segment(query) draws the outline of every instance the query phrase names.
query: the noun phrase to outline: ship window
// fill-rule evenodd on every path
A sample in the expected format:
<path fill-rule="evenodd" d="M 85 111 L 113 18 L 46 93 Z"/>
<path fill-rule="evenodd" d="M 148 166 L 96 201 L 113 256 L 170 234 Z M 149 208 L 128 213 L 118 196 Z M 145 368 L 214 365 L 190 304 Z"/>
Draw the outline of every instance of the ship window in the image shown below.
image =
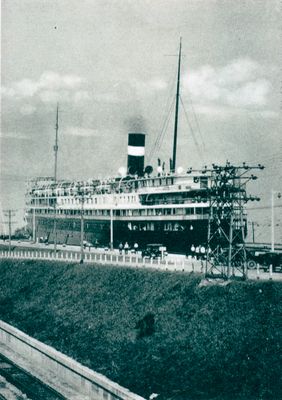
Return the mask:
<path fill-rule="evenodd" d="M 196 214 L 200 215 L 201 214 L 203 213 L 203 208 L 198 208 L 200 207 L 196 208 Z"/>

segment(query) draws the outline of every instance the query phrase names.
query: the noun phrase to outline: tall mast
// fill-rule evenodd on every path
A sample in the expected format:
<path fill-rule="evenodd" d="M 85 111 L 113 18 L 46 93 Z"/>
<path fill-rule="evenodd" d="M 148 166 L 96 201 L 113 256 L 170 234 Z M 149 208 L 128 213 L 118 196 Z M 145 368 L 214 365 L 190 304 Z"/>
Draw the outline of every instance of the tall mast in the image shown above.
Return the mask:
<path fill-rule="evenodd" d="M 174 132 L 173 151 L 172 165 L 172 169 L 173 173 L 175 170 L 176 164 L 176 160 L 177 140 L 178 120 L 179 100 L 180 78 L 181 58 L 181 50 L 182 44 L 181 42 L 182 38 L 180 38 L 179 52 L 178 63 L 178 72 L 177 83 L 176 100 L 175 117 Z"/>
<path fill-rule="evenodd" d="M 56 131 L 55 140 L 54 151 L 55 157 L 54 176 L 54 180 L 56 184 L 57 182 L 57 165 L 58 145 L 58 123 L 59 109 L 59 105 L 57 102 L 56 118 L 55 133 Z M 54 234 L 54 252 L 56 258 L 57 250 L 57 217 L 56 204 L 57 200 L 55 197 L 54 202 L 54 228 L 53 226 Z"/>
<path fill-rule="evenodd" d="M 58 146 L 58 121 L 59 109 L 59 105 L 57 102 L 56 119 L 56 124 L 55 129 L 56 133 L 55 138 L 54 152 L 55 156 L 54 176 L 54 180 L 56 183 L 57 179 L 57 164 Z"/>

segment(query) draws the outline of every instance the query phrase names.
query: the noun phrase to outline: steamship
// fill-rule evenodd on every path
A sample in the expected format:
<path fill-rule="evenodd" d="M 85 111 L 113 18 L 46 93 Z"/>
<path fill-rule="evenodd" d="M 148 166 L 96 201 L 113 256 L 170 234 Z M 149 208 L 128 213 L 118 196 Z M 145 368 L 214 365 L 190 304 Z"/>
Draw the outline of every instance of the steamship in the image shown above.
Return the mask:
<path fill-rule="evenodd" d="M 111 246 L 116 247 L 121 243 L 128 242 L 129 246 L 138 243 L 140 249 L 150 243 L 159 243 L 166 247 L 169 252 L 185 252 L 193 246 L 205 245 L 207 241 L 209 206 L 206 193 L 211 184 L 210 177 L 202 171 L 176 171 L 177 126 L 180 74 L 181 48 L 180 44 L 178 62 L 178 70 L 173 155 L 170 168 L 167 173 L 160 164 L 154 174 L 153 167 L 144 165 L 145 147 L 145 133 L 133 132 L 128 134 L 128 150 L 127 169 L 123 175 L 103 180 L 93 179 L 85 182 L 56 180 L 56 159 L 58 148 L 56 139 L 55 152 L 55 176 L 51 178 L 37 178 L 30 182 L 26 195 L 26 218 L 33 231 L 34 240 L 43 240 L 50 243 L 54 242 L 64 244 L 79 244 L 81 240 L 81 232 L 83 232 L 83 240 L 97 246 Z M 56 129 L 58 127 L 58 111 Z"/>

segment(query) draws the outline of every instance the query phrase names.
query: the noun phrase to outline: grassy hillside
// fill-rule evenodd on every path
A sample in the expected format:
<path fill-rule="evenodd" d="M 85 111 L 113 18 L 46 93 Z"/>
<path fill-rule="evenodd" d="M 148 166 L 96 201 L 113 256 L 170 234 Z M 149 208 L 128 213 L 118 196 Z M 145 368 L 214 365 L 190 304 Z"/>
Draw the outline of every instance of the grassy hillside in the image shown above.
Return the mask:
<path fill-rule="evenodd" d="M 103 266 L 98 267 L 29 261 L 1 261 L 0 266 L 0 318 L 65 353 L 122 385 L 147 398 L 152 392 L 161 394 L 159 399 L 189 400 L 202 399 L 246 399 L 277 399 L 282 397 L 279 381 L 281 374 L 281 340 L 279 329 L 279 312 L 282 284 L 273 282 L 235 282 L 224 287 L 215 286 L 199 287 L 200 277 L 181 273 L 167 273 Z M 151 332 L 142 331 L 145 325 L 143 318 L 150 312 Z"/>

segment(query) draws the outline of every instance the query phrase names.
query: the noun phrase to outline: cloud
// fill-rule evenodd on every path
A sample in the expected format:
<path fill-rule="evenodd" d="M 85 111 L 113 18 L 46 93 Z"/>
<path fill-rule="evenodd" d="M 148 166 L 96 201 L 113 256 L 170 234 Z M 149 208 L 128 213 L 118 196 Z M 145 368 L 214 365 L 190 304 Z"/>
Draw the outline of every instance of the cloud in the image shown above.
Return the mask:
<path fill-rule="evenodd" d="M 270 83 L 266 80 L 261 79 L 257 79 L 256 81 L 246 83 L 242 86 L 237 89 L 230 92 L 226 94 L 226 99 L 227 103 L 233 106 L 239 105 L 244 106 L 264 106 L 267 102 L 267 96 L 270 91 L 271 87 Z"/>
<path fill-rule="evenodd" d="M 80 127 L 74 126 L 70 126 L 72 127 L 68 127 L 63 131 L 64 135 L 69 136 L 88 137 L 100 136 L 98 130 L 94 129 Z"/>
<path fill-rule="evenodd" d="M 20 132 L 10 131 L 4 131 L 6 132 L 1 131 L 0 134 L 0 138 L 3 139 L 9 139 L 26 140 L 31 140 L 31 138 L 27 135 Z"/>
<path fill-rule="evenodd" d="M 36 96 L 43 102 L 55 102 L 60 100 L 69 101 L 73 100 L 76 102 L 82 101 L 89 98 L 89 93 L 83 87 L 86 82 L 82 77 L 76 75 L 70 74 L 61 75 L 61 74 L 51 71 L 44 71 L 38 80 L 25 79 L 15 82 L 8 87 L 2 87 L 1 92 L 3 97 L 13 98 L 17 100 L 22 100 L 34 98 Z"/>
<path fill-rule="evenodd" d="M 259 110 L 257 109 L 251 110 L 241 107 L 242 108 L 235 107 L 231 107 L 224 105 L 211 105 L 213 104 L 205 105 L 198 103 L 193 106 L 193 108 L 196 114 L 209 116 L 213 117 L 217 117 L 219 119 L 225 119 L 236 116 L 240 117 L 245 114 L 249 115 L 250 111 L 253 115 L 259 116 L 265 119 L 275 119 L 279 118 L 279 113 L 275 111 L 271 110 Z"/>
<path fill-rule="evenodd" d="M 202 106 L 202 112 L 205 108 L 209 113 L 213 110 L 215 114 L 222 114 L 223 110 L 232 114 L 228 108 L 236 108 L 261 109 L 267 105 L 269 100 L 269 95 L 271 92 L 271 82 L 266 78 L 267 70 L 255 61 L 248 59 L 238 59 L 222 67 L 214 67 L 210 65 L 203 66 L 196 70 L 184 75 L 184 96 L 188 91 L 195 102 Z"/>
<path fill-rule="evenodd" d="M 139 98 L 150 96 L 154 93 L 164 90 L 167 88 L 167 82 L 164 80 L 160 78 L 156 78 L 151 80 L 146 81 L 135 79 L 133 79 L 129 80 L 129 84 Z"/>
<path fill-rule="evenodd" d="M 29 115 L 33 114 L 36 110 L 36 107 L 29 104 L 27 104 L 23 105 L 20 109 L 20 113 L 23 115 Z"/>

